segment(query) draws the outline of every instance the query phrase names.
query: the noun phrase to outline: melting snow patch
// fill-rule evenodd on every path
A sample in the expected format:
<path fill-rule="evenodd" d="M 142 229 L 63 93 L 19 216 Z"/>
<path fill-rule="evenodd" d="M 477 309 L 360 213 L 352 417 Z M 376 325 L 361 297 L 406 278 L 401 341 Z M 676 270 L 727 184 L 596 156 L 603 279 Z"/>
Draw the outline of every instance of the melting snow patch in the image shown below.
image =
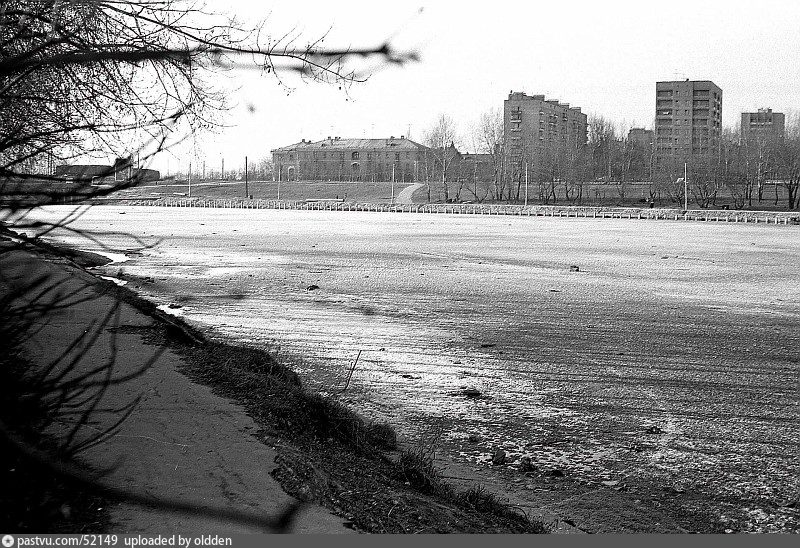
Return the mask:
<path fill-rule="evenodd" d="M 168 314 L 178 317 L 184 316 L 184 312 L 182 308 L 181 309 L 173 308 L 168 305 L 160 305 L 156 308 Z"/>
<path fill-rule="evenodd" d="M 109 276 L 98 276 L 102 279 L 113 282 L 114 283 L 119 286 L 124 286 L 129 282 L 115 277 Z"/>
<path fill-rule="evenodd" d="M 125 262 L 131 259 L 130 257 L 123 253 L 114 253 L 106 251 L 94 251 L 92 252 L 108 258 L 112 261 L 107 264 L 116 264 Z"/>

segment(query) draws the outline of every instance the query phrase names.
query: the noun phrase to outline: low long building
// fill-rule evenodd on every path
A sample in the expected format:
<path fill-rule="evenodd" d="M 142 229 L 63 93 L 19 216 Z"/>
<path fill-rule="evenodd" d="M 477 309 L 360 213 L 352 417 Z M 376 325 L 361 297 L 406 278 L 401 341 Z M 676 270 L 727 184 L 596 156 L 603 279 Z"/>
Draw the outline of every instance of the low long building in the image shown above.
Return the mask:
<path fill-rule="evenodd" d="M 132 179 L 138 182 L 150 182 L 160 180 L 160 172 L 156 170 L 140 168 L 135 168 L 129 165 L 121 167 L 116 162 L 114 166 L 106 165 L 89 164 L 85 165 L 60 165 L 55 168 L 54 176 L 75 181 L 88 182 L 100 180 L 121 181 L 128 179 Z"/>
<path fill-rule="evenodd" d="M 272 150 L 275 179 L 284 181 L 299 180 L 326 180 L 387 181 L 392 180 L 410 182 L 427 179 L 428 174 L 434 173 L 435 155 L 430 148 L 402 136 L 398 139 L 393 136 L 385 139 L 359 139 L 332 137 L 316 142 L 303 140 L 298 143 Z"/>

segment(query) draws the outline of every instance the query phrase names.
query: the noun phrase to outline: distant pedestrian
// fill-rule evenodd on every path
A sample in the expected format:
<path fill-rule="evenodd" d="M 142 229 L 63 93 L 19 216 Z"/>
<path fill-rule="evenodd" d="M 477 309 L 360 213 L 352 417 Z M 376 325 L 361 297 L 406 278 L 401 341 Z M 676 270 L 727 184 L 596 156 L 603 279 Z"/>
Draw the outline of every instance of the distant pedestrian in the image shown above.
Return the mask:
<path fill-rule="evenodd" d="M 654 208 L 655 203 L 653 199 L 651 198 L 650 202 L 649 203 L 649 208 Z"/>

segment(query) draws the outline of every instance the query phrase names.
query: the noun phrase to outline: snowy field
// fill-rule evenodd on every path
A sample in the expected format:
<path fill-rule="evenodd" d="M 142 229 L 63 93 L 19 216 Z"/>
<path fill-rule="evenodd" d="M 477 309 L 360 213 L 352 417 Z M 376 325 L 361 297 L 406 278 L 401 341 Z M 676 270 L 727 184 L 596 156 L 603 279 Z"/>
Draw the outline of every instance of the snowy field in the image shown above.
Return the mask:
<path fill-rule="evenodd" d="M 430 431 L 450 458 L 479 465 L 502 447 L 514 468 L 526 456 L 543 469 L 557 469 L 582 482 L 670 485 L 677 492 L 699 493 L 738 515 L 740 529 L 800 531 L 797 502 L 800 485 L 800 405 L 798 345 L 800 338 L 800 231 L 798 227 L 653 221 L 529 218 L 259 210 L 191 209 L 107 206 L 89 209 L 70 226 L 99 233 L 112 252 L 127 258 L 99 269 L 103 275 L 123 278 L 133 288 L 221 336 L 270 348 L 295 359 L 309 386 L 347 400 L 369 417 L 390 420 L 409 443 L 430 442 Z M 98 245 L 62 232 L 58 238 L 90 251 Z M 54 219 L 69 210 L 52 207 L 36 216 Z M 357 352 L 362 352 L 347 390 L 341 393 Z M 156 246 L 143 250 L 131 236 Z M 479 390 L 480 397 L 464 396 L 464 389 Z"/>

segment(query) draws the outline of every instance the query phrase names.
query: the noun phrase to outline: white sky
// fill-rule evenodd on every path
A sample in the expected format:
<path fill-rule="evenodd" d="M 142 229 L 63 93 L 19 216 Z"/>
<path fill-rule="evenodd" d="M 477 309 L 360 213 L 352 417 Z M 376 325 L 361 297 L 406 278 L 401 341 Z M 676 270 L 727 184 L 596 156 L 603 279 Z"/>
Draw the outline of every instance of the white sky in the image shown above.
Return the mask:
<path fill-rule="evenodd" d="M 394 47 L 418 49 L 421 62 L 382 70 L 344 94 L 334 86 L 292 81 L 292 93 L 276 85 L 275 79 L 246 70 L 236 72 L 224 80 L 233 107 L 225 119 L 229 127 L 215 134 L 196 135 L 194 152 L 180 146 L 170 155 L 168 171 L 185 170 L 191 157 L 197 167 L 205 156 L 208 168 L 218 169 L 222 155 L 228 169 L 243 165 L 246 154 L 252 162 L 269 155 L 270 149 L 306 139 L 317 140 L 331 135 L 345 137 L 377 137 L 406 135 L 410 126 L 412 137 L 418 140 L 441 112 L 454 117 L 463 136 L 462 149 L 473 149 L 470 131 L 484 110 L 501 107 L 510 90 L 542 95 L 581 107 L 585 113 L 603 115 L 619 124 L 652 127 L 655 81 L 687 78 L 712 80 L 723 89 L 723 122 L 733 127 L 742 112 L 767 107 L 786 112 L 800 107 L 800 1 L 778 0 L 756 2 L 709 0 L 702 2 L 678 0 L 655 2 L 611 0 L 607 1 L 549 0 L 545 2 L 444 2 L 316 0 L 273 2 L 253 0 L 207 0 L 208 9 L 232 13 L 247 21 L 269 17 L 268 28 L 278 35 L 297 27 L 309 41 L 331 28 L 325 46 L 376 46 L 392 34 Z M 160 155 L 153 165 L 167 170 L 167 154 Z"/>

